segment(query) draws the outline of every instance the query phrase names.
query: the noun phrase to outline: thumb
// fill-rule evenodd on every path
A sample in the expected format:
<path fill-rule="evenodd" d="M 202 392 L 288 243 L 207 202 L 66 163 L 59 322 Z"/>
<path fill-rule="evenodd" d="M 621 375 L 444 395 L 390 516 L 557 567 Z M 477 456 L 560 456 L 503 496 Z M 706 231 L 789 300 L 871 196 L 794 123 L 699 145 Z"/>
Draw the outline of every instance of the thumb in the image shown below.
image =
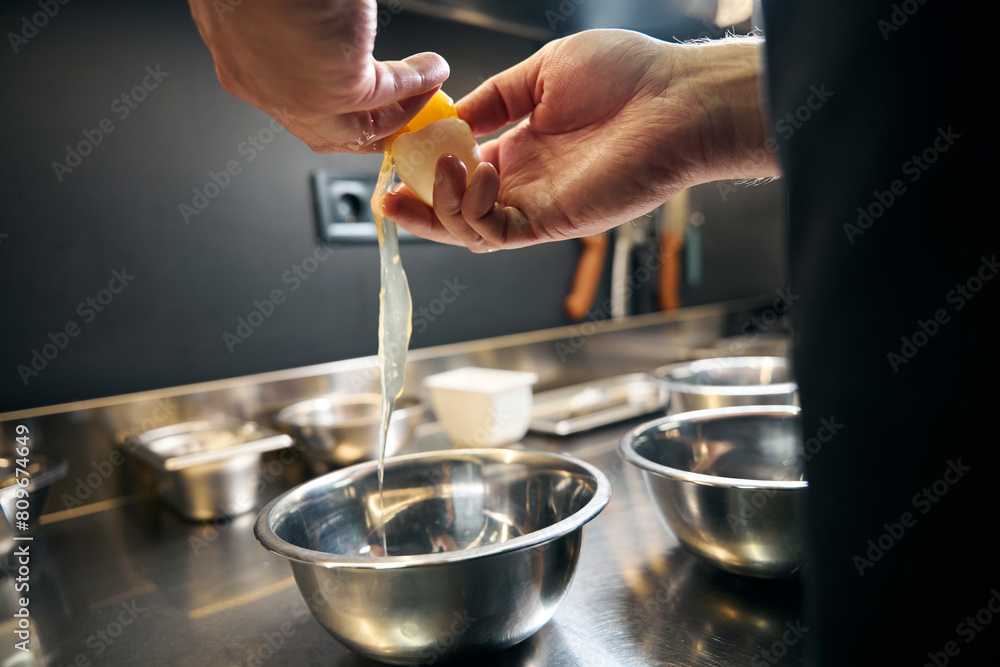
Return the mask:
<path fill-rule="evenodd" d="M 373 109 L 385 107 L 436 89 L 448 78 L 450 71 L 448 63 L 439 54 L 427 52 L 411 56 L 401 61 L 374 62 L 375 72 L 375 83 L 370 95 L 363 103 L 364 108 Z"/>
<path fill-rule="evenodd" d="M 475 135 L 480 136 L 494 131 L 519 120 L 530 114 L 541 99 L 542 91 L 540 80 L 542 58 L 539 52 L 522 62 L 490 78 L 457 103 L 458 116 L 470 124 Z"/>

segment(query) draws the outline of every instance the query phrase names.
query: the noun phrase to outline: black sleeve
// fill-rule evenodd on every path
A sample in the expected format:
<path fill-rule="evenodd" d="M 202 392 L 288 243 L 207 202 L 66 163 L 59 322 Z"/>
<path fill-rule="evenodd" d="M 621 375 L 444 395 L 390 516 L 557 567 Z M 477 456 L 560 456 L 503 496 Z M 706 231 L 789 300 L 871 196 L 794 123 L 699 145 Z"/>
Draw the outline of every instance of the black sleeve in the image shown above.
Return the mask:
<path fill-rule="evenodd" d="M 767 96 L 788 192 L 789 286 L 793 294 L 794 366 L 800 386 L 804 435 L 808 440 L 809 511 L 802 527 L 809 561 L 804 574 L 809 665 L 1000 665 L 1000 561 L 996 549 L 1000 496 L 998 457 L 998 263 L 994 122 L 997 55 L 984 54 L 990 22 L 972 5 L 926 0 L 870 1 L 764 0 L 764 27 L 767 43 Z"/>

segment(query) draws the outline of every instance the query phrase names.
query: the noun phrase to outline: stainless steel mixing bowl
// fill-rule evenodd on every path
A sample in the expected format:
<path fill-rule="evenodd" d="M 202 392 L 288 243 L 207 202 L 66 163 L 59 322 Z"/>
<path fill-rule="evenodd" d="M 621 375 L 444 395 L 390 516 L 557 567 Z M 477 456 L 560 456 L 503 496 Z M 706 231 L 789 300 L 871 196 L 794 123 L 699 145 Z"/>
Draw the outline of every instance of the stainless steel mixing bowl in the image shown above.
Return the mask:
<path fill-rule="evenodd" d="M 670 390 L 669 412 L 673 414 L 696 410 L 743 405 L 797 405 L 797 385 L 792 381 L 786 358 L 781 357 L 719 357 L 672 364 L 656 369 L 654 376 Z"/>
<path fill-rule="evenodd" d="M 304 452 L 306 460 L 316 472 L 323 472 L 377 457 L 381 411 L 381 395 L 373 393 L 333 394 L 292 404 L 278 412 L 273 421 L 279 429 L 292 436 Z M 385 456 L 390 456 L 412 441 L 416 427 L 425 417 L 426 407 L 416 399 L 401 397 L 397 402 L 390 420 Z"/>
<path fill-rule="evenodd" d="M 737 574 L 769 578 L 789 577 L 797 573 L 801 564 L 801 551 L 796 524 L 802 514 L 807 485 L 800 456 L 799 407 L 781 405 L 736 407 L 689 412 L 642 424 L 624 437 L 619 447 L 622 457 L 642 470 L 651 497 L 661 517 L 683 545 L 724 570 Z"/>
<path fill-rule="evenodd" d="M 255 534 L 264 547 L 289 560 L 298 587 L 314 616 L 327 631 L 347 647 L 367 657 L 394 664 L 426 664 L 505 648 L 528 638 L 550 619 L 569 587 L 581 549 L 584 525 L 601 512 L 610 500 L 610 481 L 597 468 L 566 456 L 521 450 L 466 449 L 420 453 L 385 460 L 385 536 L 390 556 L 383 556 L 377 465 L 371 461 L 325 475 L 289 491 L 266 506 L 257 519 Z"/>
<path fill-rule="evenodd" d="M 65 476 L 69 467 L 66 461 L 39 454 L 30 454 L 26 470 L 29 482 L 25 488 L 27 495 L 27 510 L 29 514 L 29 524 L 33 525 L 39 518 L 46 502 L 51 485 Z M 15 523 L 17 498 L 18 480 L 23 477 L 15 473 L 20 465 L 16 457 L 0 457 L 0 508 L 12 527 Z"/>

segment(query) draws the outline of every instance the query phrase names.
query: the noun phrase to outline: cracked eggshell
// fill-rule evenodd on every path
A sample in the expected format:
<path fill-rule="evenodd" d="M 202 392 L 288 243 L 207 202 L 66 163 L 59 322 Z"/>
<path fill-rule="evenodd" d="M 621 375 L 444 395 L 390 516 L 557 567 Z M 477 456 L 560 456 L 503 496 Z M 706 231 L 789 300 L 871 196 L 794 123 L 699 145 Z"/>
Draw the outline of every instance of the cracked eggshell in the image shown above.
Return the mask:
<path fill-rule="evenodd" d="M 479 147 L 469 125 L 461 119 L 452 118 L 435 122 L 419 130 L 400 135 L 392 142 L 391 153 L 396 165 L 396 171 L 403 183 L 423 202 L 432 206 L 436 164 L 441 155 L 453 154 L 465 164 L 470 180 L 476 166 L 481 162 Z"/>

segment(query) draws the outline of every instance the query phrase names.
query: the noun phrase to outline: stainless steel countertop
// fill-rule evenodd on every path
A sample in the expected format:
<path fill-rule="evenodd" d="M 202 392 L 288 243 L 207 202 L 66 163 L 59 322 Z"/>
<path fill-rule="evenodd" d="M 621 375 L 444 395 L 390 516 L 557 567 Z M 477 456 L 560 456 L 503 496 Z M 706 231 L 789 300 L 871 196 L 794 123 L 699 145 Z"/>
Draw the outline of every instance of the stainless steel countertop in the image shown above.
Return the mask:
<path fill-rule="evenodd" d="M 376 664 L 354 655 L 331 638 L 307 612 L 285 561 L 259 547 L 251 533 L 255 512 L 215 526 L 186 523 L 151 499 L 137 499 L 106 509 L 46 523 L 32 544 L 31 609 L 34 634 L 49 665 L 335 665 L 343 667 Z M 550 623 L 530 639 L 513 648 L 477 662 L 483 665 L 743 665 L 768 663 L 761 651 L 773 649 L 780 665 L 802 664 L 801 642 L 791 629 L 800 620 L 800 589 L 796 582 L 773 582 L 744 579 L 718 572 L 681 548 L 656 516 L 639 473 L 619 460 L 616 449 L 620 436 L 640 419 L 569 438 L 527 436 L 522 447 L 568 453 L 595 464 L 609 475 L 614 485 L 613 498 L 604 513 L 587 526 L 578 570 L 568 594 Z M 440 447 L 441 437 L 432 427 L 418 441 L 420 450 Z M 0 581 L 0 604 L 11 604 L 13 581 Z M 283 490 L 289 482 L 283 478 L 266 487 L 262 500 Z M 10 641 L 10 632 L 5 631 L 1 646 Z"/>
<path fill-rule="evenodd" d="M 147 472 L 132 460 L 121 466 L 114 443 L 149 428 L 221 414 L 265 422 L 282 405 L 332 391 L 364 392 L 378 379 L 374 357 L 0 415 L 0 440 L 7 450 L 14 445 L 14 423 L 30 426 L 33 451 L 69 459 L 70 474 L 51 488 L 48 507 L 31 545 L 30 591 L 15 591 L 15 580 L 0 577 L 0 666 L 181 665 L 373 665 L 334 641 L 308 613 L 285 561 L 259 547 L 251 533 L 256 512 L 213 525 L 189 524 L 155 500 Z M 475 663 L 485 665 L 578 666 L 601 665 L 796 665 L 802 663 L 799 584 L 742 579 L 715 570 L 681 548 L 656 515 L 639 472 L 620 461 L 616 451 L 619 438 L 641 419 L 566 438 L 529 435 L 520 446 L 575 455 L 606 471 L 615 486 L 608 509 L 586 527 L 578 569 L 567 596 L 548 625 L 523 644 Z M 749 353 L 761 342 L 746 327 L 774 299 L 768 296 L 631 318 L 621 322 L 586 322 L 566 328 L 412 351 L 406 367 L 409 392 L 418 395 L 422 376 L 463 365 L 530 370 L 542 377 L 536 391 L 652 368 L 687 357 Z M 260 505 L 303 479 L 302 462 L 267 454 Z M 13 649 L 16 598 L 28 595 L 34 655 Z M 436 424 L 422 426 L 414 449 L 438 449 L 449 446 Z"/>

